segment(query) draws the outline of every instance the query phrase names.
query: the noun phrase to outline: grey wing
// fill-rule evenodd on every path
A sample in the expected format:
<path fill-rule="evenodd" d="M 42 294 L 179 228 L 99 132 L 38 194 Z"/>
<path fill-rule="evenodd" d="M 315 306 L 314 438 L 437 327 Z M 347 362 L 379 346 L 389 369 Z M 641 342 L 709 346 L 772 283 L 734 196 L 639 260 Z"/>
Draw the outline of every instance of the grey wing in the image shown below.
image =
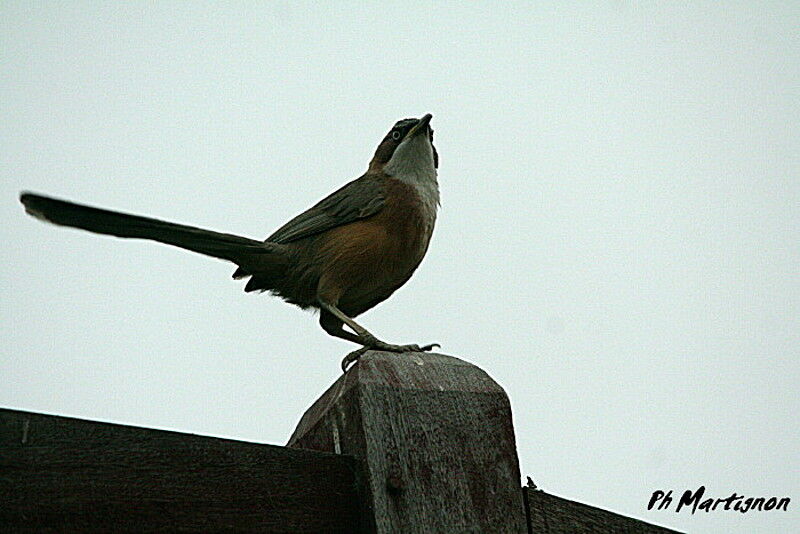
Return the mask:
<path fill-rule="evenodd" d="M 274 232 L 264 241 L 284 244 L 320 233 L 332 228 L 374 215 L 382 209 L 385 203 L 385 198 L 381 180 L 377 177 L 372 175 L 364 175 L 340 188 L 304 212 L 295 217 Z"/>

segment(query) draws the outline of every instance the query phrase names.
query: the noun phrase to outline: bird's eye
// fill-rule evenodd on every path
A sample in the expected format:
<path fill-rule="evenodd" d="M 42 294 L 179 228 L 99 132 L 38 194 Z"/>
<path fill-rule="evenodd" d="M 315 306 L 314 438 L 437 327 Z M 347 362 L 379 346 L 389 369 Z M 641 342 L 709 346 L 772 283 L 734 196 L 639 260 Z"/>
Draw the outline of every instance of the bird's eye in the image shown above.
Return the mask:
<path fill-rule="evenodd" d="M 394 140 L 396 141 L 400 139 L 401 135 L 402 134 L 398 131 L 393 131 L 391 135 L 393 140 Z"/>

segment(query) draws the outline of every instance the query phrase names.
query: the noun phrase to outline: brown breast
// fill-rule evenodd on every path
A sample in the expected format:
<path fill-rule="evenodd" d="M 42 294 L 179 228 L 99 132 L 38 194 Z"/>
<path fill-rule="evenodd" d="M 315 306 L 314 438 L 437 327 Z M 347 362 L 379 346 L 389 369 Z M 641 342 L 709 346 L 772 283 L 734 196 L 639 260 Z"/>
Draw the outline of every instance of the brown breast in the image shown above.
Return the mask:
<path fill-rule="evenodd" d="M 322 269 L 318 289 L 319 296 L 337 304 L 344 313 L 354 317 L 384 300 L 408 280 L 426 253 L 435 221 L 428 211 L 423 208 L 419 195 L 413 186 L 390 177 L 384 177 L 386 206 L 375 216 L 329 230 L 321 240 L 317 258 Z"/>

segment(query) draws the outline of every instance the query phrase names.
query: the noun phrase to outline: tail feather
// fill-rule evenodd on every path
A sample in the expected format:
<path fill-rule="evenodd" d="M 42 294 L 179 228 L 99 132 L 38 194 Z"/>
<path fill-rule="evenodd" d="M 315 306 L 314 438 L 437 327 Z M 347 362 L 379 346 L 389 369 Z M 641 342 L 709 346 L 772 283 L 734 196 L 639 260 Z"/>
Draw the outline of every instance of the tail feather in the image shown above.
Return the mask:
<path fill-rule="evenodd" d="M 111 235 L 123 238 L 135 238 L 152 240 L 175 246 L 202 254 L 227 260 L 239 264 L 252 264 L 256 256 L 276 251 L 274 244 L 267 243 L 235 235 L 216 232 L 195 227 L 91 207 L 30 193 L 22 193 L 20 199 L 27 212 L 33 216 L 54 224 L 82 229 L 97 233 Z"/>
<path fill-rule="evenodd" d="M 240 280 L 250 276 L 250 274 L 246 272 L 246 270 L 241 267 L 240 267 L 233 273 L 232 278 L 236 280 Z"/>

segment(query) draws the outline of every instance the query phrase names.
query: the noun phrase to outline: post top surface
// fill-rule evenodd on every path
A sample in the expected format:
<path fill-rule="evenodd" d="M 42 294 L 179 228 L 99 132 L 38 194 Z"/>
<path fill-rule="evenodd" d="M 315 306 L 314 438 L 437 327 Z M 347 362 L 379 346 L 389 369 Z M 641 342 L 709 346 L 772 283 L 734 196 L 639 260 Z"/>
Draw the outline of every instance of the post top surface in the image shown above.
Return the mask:
<path fill-rule="evenodd" d="M 464 393 L 505 395 L 505 391 L 483 370 L 472 364 L 455 357 L 436 353 L 420 352 L 398 353 L 379 351 L 368 351 L 343 375 L 338 378 L 317 400 L 305 413 L 289 442 L 290 446 L 328 413 L 349 390 L 358 389 L 366 391 L 380 389 L 392 389 L 397 391 L 442 392 L 459 392 Z"/>
<path fill-rule="evenodd" d="M 342 381 L 345 389 L 357 385 L 361 387 L 378 386 L 413 390 L 440 391 L 503 392 L 502 388 L 483 370 L 470 363 L 455 357 L 436 353 L 420 352 L 398 353 L 379 351 L 369 351 L 353 366 L 351 370 L 336 382 Z"/>

